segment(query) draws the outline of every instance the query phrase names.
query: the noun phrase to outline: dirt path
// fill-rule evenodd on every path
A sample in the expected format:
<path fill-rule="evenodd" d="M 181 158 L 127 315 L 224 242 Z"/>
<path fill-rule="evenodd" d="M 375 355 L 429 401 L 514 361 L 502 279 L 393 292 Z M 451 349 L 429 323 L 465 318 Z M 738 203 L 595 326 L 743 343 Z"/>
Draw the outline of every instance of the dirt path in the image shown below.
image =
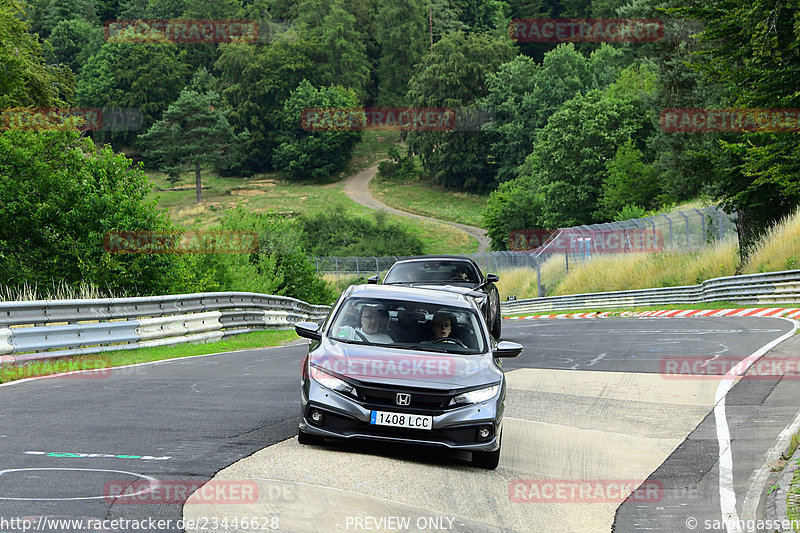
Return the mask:
<path fill-rule="evenodd" d="M 490 240 L 483 229 L 467 225 L 436 219 L 399 210 L 384 204 L 370 194 L 369 183 L 375 176 L 377 172 L 377 164 L 360 172 L 348 178 L 344 185 L 344 192 L 354 201 L 370 209 L 381 210 L 397 215 L 442 223 L 455 227 L 474 237 L 478 240 L 478 253 L 483 253 L 489 250 Z"/>

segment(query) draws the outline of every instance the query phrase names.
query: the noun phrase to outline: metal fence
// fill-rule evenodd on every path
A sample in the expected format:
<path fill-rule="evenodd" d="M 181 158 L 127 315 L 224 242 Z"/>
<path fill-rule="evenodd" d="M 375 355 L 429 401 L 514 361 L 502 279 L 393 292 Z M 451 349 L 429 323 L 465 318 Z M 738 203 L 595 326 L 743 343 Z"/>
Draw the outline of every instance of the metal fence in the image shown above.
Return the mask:
<path fill-rule="evenodd" d="M 568 274 L 571 266 L 604 255 L 631 253 L 653 253 L 665 251 L 678 252 L 689 252 L 699 250 L 720 240 L 738 237 L 734 217 L 715 207 L 702 208 L 616 222 L 563 228 L 553 232 L 543 244 L 530 251 L 535 254 L 538 283 L 538 296 L 545 296 L 545 288 L 542 283 L 541 269 L 544 262 L 549 260 L 548 275 L 557 280 Z"/>
<path fill-rule="evenodd" d="M 564 254 L 575 261 L 587 260 L 596 255 L 637 252 L 678 251 L 687 251 L 698 250 L 715 241 L 736 235 L 735 218 L 714 207 L 675 212 L 648 217 L 608 223 L 562 228 L 554 232 L 546 242 L 533 250 L 540 257 L 555 254 Z"/>
<path fill-rule="evenodd" d="M 219 292 L 147 297 L 0 302 L 0 363 L 22 362 L 33 360 L 190 342 L 212 342 L 228 336 L 264 329 L 290 329 L 296 322 L 306 320 L 323 321 L 331 310 L 329 306 L 313 305 L 290 297 L 239 292 Z"/>
<path fill-rule="evenodd" d="M 477 254 L 463 254 L 474 259 L 485 272 L 494 272 L 521 267 L 537 268 L 539 283 L 539 295 L 544 296 L 544 288 L 541 284 L 541 266 L 544 261 L 556 257 L 563 257 L 561 276 L 569 272 L 570 265 L 605 254 L 626 253 L 650 253 L 660 251 L 691 251 L 698 250 L 718 240 L 736 236 L 735 218 L 714 207 L 701 208 L 617 222 L 561 228 L 553 232 L 519 230 L 510 236 L 511 251 L 490 252 Z M 395 262 L 408 256 L 389 256 L 385 257 L 316 257 L 311 260 L 315 262 L 317 272 L 366 277 L 386 272 Z"/>
<path fill-rule="evenodd" d="M 530 313 L 569 309 L 614 308 L 683 304 L 694 304 L 717 301 L 734 302 L 738 305 L 770 306 L 800 303 L 800 270 L 724 277 L 707 280 L 699 285 L 570 295 L 535 298 L 500 303 L 504 314 Z"/>
<path fill-rule="evenodd" d="M 385 273 L 397 260 L 407 259 L 412 256 L 388 256 L 386 257 L 314 257 L 310 259 L 316 264 L 317 272 L 368 277 L 377 274 Z M 535 268 L 537 260 L 536 255 L 526 252 L 499 251 L 495 252 L 464 254 L 463 255 L 474 259 L 484 272 L 493 272 L 512 268 L 525 267 Z"/>

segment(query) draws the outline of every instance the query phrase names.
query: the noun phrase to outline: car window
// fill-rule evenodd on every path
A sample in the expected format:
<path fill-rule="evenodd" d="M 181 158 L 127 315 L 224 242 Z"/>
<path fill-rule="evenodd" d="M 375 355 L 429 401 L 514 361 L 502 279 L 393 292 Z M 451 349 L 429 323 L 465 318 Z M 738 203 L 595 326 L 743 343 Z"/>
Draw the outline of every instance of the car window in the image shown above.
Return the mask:
<path fill-rule="evenodd" d="M 470 264 L 463 261 L 432 261 L 416 262 L 396 264 L 387 275 L 384 280 L 384 284 L 399 283 L 426 283 L 455 282 L 478 283 L 480 280 L 475 270 Z"/>
<path fill-rule="evenodd" d="M 328 337 L 333 340 L 350 343 L 407 348 L 424 351 L 469 354 L 485 353 L 486 345 L 479 315 L 469 308 L 393 300 L 380 300 L 365 298 L 349 298 L 340 308 L 328 331 Z"/>

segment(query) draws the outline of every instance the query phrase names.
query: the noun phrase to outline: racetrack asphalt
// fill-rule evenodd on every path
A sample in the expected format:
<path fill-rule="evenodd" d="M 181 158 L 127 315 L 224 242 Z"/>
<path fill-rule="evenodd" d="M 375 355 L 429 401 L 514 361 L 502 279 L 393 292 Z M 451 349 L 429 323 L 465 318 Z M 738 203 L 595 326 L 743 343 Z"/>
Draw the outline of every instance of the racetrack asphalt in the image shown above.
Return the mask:
<path fill-rule="evenodd" d="M 227 513 L 223 504 L 131 503 L 105 498 L 109 484 L 154 478 L 164 483 L 201 483 L 213 478 L 258 483 L 260 501 L 250 506 L 240 503 L 232 512 L 256 518 L 279 517 L 282 531 L 354 530 L 356 517 L 423 519 L 424 527 L 407 531 L 466 531 L 607 530 L 634 531 L 642 524 L 676 524 L 682 507 L 692 503 L 699 518 L 717 518 L 720 507 L 713 494 L 719 451 L 712 411 L 719 375 L 697 379 L 666 379 L 660 374 L 664 359 L 694 356 L 743 358 L 792 329 L 786 320 L 745 318 L 695 319 L 638 319 L 506 321 L 503 339 L 521 342 L 526 348 L 521 358 L 505 361 L 509 384 L 501 466 L 495 471 L 481 471 L 468 464 L 469 455 L 386 445 L 339 443 L 302 447 L 295 440 L 299 411 L 299 366 L 307 348 L 303 345 L 195 357 L 112 370 L 94 378 L 71 376 L 14 383 L 0 388 L 0 518 L 49 516 L 173 520 Z M 744 505 L 763 459 L 778 435 L 795 417 L 794 407 L 784 399 L 796 382 L 772 383 L 762 380 L 735 384 L 727 399 L 738 506 Z M 620 505 L 620 501 L 530 501 L 532 481 L 642 481 L 649 477 L 662 483 L 669 512 L 662 513 L 656 505 Z"/>

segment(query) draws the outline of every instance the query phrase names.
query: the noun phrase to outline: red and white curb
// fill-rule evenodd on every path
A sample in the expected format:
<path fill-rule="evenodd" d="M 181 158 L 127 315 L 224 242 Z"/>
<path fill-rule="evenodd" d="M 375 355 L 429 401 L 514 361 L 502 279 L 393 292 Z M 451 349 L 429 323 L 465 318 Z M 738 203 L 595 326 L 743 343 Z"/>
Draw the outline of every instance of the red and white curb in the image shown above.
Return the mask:
<path fill-rule="evenodd" d="M 665 310 L 634 312 L 630 311 L 611 311 L 603 312 L 552 314 L 532 315 L 516 317 L 503 317 L 508 320 L 559 319 L 570 318 L 574 319 L 585 318 L 600 318 L 623 317 L 643 318 L 660 317 L 724 317 L 728 316 L 743 317 L 777 317 L 796 318 L 800 317 L 800 309 L 796 308 L 741 308 L 735 309 L 679 310 Z"/>

